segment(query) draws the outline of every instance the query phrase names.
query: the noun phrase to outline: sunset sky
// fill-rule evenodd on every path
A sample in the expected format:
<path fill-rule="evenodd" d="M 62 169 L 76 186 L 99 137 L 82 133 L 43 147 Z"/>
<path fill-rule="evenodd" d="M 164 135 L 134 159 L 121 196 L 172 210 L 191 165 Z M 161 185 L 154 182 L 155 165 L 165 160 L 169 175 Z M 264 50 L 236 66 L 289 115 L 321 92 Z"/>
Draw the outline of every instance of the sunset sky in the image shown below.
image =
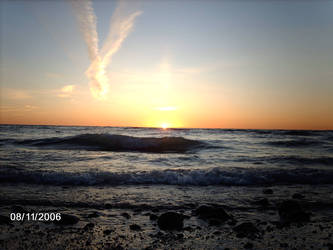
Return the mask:
<path fill-rule="evenodd" d="M 77 125 L 226 128 L 333 129 L 333 1 L 250 1 L 154 1 L 150 0 L 122 2 L 116 1 L 83 1 L 81 5 L 74 1 L 4 1 L 0 2 L 0 105 L 0 124 L 36 124 Z"/>

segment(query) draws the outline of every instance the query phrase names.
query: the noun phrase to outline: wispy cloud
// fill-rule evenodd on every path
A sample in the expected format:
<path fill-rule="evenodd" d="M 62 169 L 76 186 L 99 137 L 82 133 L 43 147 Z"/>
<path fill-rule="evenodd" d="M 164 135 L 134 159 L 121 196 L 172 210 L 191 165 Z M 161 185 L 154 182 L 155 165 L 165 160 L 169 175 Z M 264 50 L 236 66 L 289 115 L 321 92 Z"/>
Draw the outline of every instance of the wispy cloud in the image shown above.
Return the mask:
<path fill-rule="evenodd" d="M 30 93 L 26 90 L 17 89 L 9 88 L 1 88 L 1 94 L 2 98 L 14 100 L 19 100 L 30 99 L 32 97 Z"/>
<path fill-rule="evenodd" d="M 90 80 L 90 89 L 93 96 L 98 99 L 105 99 L 107 93 L 109 88 L 109 80 L 105 72 L 108 65 L 111 63 L 112 57 L 120 48 L 123 42 L 132 30 L 136 17 L 143 13 L 140 11 L 131 11 L 128 7 L 125 2 L 121 1 L 115 11 L 111 19 L 110 26 L 110 30 L 108 36 L 104 45 L 100 52 L 98 46 L 98 38 L 96 26 L 96 17 L 90 0 L 86 0 L 80 1 L 76 0 L 72 0 L 72 6 L 76 13 L 77 19 L 86 44 L 87 44 L 89 56 L 91 61 L 91 64 L 86 72 L 86 74 Z"/>
<path fill-rule="evenodd" d="M 16 112 L 21 110 L 17 107 L 12 105 L 1 105 L 0 108 L 0 112 L 3 113 L 11 113 Z"/>
<path fill-rule="evenodd" d="M 11 113 L 32 111 L 38 109 L 39 107 L 34 105 L 30 105 L 28 104 L 26 105 L 10 105 L 0 106 L 0 112 L 3 113 Z"/>
<path fill-rule="evenodd" d="M 58 94 L 58 97 L 64 98 L 71 97 L 72 94 L 75 88 L 75 85 L 66 85 L 60 89 L 60 94 Z"/>
<path fill-rule="evenodd" d="M 34 110 L 38 108 L 38 106 L 29 105 L 25 105 L 25 107 L 24 107 L 26 111 L 30 111 Z"/>

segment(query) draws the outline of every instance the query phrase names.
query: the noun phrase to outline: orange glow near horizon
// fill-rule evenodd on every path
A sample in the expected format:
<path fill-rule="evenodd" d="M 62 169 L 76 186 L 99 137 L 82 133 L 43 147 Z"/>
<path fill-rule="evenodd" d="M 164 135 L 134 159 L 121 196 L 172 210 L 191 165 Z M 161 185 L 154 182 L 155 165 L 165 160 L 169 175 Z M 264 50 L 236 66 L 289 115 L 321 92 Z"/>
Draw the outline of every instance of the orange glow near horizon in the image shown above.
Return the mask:
<path fill-rule="evenodd" d="M 162 123 L 161 125 L 162 129 L 167 130 L 165 129 L 169 128 L 169 124 L 167 123 Z"/>
<path fill-rule="evenodd" d="M 141 127 L 153 127 L 165 129 L 172 128 L 224 128 L 247 129 L 281 129 L 332 130 L 333 119 L 328 117 L 294 117 L 290 118 L 272 117 L 264 117 L 260 119 L 260 113 L 256 116 L 245 116 L 244 113 L 238 114 L 224 114 L 225 118 L 214 111 L 204 113 L 199 110 L 190 112 L 185 110 L 179 111 L 162 111 L 152 110 L 149 112 L 138 109 L 130 113 L 124 114 L 122 109 L 115 112 L 108 112 L 108 109 L 92 109 L 85 108 L 69 110 L 54 110 L 51 112 L 46 109 L 42 109 L 26 107 L 21 110 L 13 110 L 13 112 L 4 112 L 1 108 L 0 117 L 0 124 L 7 124 L 47 125 L 84 126 L 115 126 L 124 127 L 128 126 Z"/>
<path fill-rule="evenodd" d="M 0 124 L 9 124 L 54 125 L 103 126 L 122 126 L 166 128 L 224 128 L 247 129 L 333 129 L 333 116 L 326 115 L 332 113 L 333 107 L 327 106 L 319 98 L 312 101 L 326 108 L 319 109 L 304 100 L 293 100 L 293 102 L 282 102 L 277 93 L 257 96 L 250 92 L 245 94 L 238 89 L 234 89 L 228 85 L 219 85 L 208 86 L 200 82 L 196 82 L 196 76 L 180 73 L 168 63 L 164 62 L 159 67 L 146 72 L 130 72 L 120 73 L 115 72 L 109 75 L 110 79 L 117 84 L 112 84 L 112 89 L 105 100 L 97 100 L 91 97 L 90 90 L 79 85 L 65 85 L 57 90 L 31 92 L 27 91 L 2 88 L 0 92 Z"/>
<path fill-rule="evenodd" d="M 143 124 L 143 127 L 152 127 L 171 128 L 179 128 L 184 127 L 181 122 L 177 118 L 172 116 L 172 115 L 165 116 L 161 115 L 151 116 L 145 124 Z"/>

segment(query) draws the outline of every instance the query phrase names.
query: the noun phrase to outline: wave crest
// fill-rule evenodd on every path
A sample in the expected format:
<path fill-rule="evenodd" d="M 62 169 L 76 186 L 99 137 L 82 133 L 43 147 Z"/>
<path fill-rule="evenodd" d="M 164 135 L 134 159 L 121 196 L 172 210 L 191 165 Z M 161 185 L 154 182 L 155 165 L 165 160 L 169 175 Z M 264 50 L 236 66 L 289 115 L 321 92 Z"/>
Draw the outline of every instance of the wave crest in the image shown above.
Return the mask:
<path fill-rule="evenodd" d="M 182 153 L 199 147 L 204 145 L 204 143 L 199 141 L 187 139 L 180 137 L 136 137 L 123 135 L 103 134 L 81 134 L 79 135 L 61 138 L 59 137 L 49 138 L 18 141 L 19 144 L 42 147 L 55 147 L 58 149 L 83 149 L 94 150 L 117 151 L 129 151 L 150 152 L 161 153 L 176 152 Z"/>
<path fill-rule="evenodd" d="M 333 184 L 333 170 L 301 169 L 300 168 L 287 170 L 275 169 L 268 170 L 260 169 L 238 168 L 213 168 L 204 170 L 200 169 L 187 170 L 183 169 L 176 169 L 130 172 L 122 172 L 90 171 L 74 173 L 72 172 L 32 171 L 3 171 L 0 176 L 0 183 L 24 183 L 54 185 L 88 186 L 101 185 L 138 185 L 143 184 L 166 185 L 178 185 L 182 186 L 187 185 L 200 186 L 215 185 L 238 186 L 265 185 L 300 184 Z"/>

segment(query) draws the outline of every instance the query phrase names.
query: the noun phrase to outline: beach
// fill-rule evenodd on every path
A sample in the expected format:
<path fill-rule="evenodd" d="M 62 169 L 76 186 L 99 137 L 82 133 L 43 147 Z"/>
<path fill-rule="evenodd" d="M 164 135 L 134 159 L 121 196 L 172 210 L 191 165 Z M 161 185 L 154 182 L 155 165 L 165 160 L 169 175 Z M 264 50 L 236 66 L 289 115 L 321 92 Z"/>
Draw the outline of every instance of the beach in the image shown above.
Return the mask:
<path fill-rule="evenodd" d="M 153 129 L 97 127 L 21 126 L 1 125 L 1 164 L 0 225 L 1 229 L 0 248 L 7 249 L 61 249 L 333 249 L 333 210 L 332 131 L 244 130 Z M 41 220 L 37 218 L 13 219 L 10 214 L 30 215 L 34 213 L 61 214 L 61 220 Z"/>
<path fill-rule="evenodd" d="M 258 187 L 245 188 L 241 187 L 227 188 L 206 187 L 199 190 L 193 187 L 157 186 L 131 187 L 125 193 L 121 190 L 100 188 L 92 191 L 90 195 L 102 194 L 106 192 L 112 192 L 116 197 L 103 204 L 94 204 L 69 200 L 62 204 L 57 204 L 51 200 L 38 200 L 38 190 L 28 197 L 24 201 L 7 198 L 2 198 L 1 209 L 3 216 L 15 212 L 56 212 L 77 217 L 78 221 L 74 223 L 70 222 L 59 224 L 52 222 L 32 221 L 1 223 L 2 233 L 0 244 L 2 249 L 33 249 L 37 246 L 46 249 L 195 249 L 332 249 L 333 215 L 333 201 L 332 196 L 329 192 L 333 187 L 329 185 L 318 188 L 311 186 L 282 186 L 263 189 Z M 293 200 L 300 203 L 303 210 L 311 214 L 309 221 L 301 221 L 282 224 L 278 209 L 278 204 L 286 200 Z M 176 212 L 184 217 L 182 229 L 173 230 L 162 230 L 157 223 L 159 217 L 168 212 Z M 222 208 L 231 218 L 224 221 L 201 218 L 195 211 L 203 205 L 214 208 Z M 69 190 L 60 186 L 57 190 L 39 190 L 42 194 L 52 196 L 52 192 L 65 193 L 70 197 L 82 192 L 81 188 L 76 188 Z M 150 202 L 152 193 L 164 197 L 165 202 L 157 204 Z M 18 186 L 6 186 L 1 188 L 8 193 L 17 191 Z M 237 227 L 245 223 L 251 223 L 250 227 L 237 232 Z M 142 193 L 142 200 L 132 203 L 130 198 Z M 296 193 L 305 197 L 300 199 L 292 198 Z M 265 190 L 272 190 L 273 194 L 264 194 Z M 222 200 L 218 201 L 217 195 L 223 196 Z M 177 194 L 178 200 L 171 197 Z M 206 194 L 198 197 L 202 191 Z M 267 199 L 267 203 L 262 201 Z"/>
<path fill-rule="evenodd" d="M 126 249 L 167 250 L 195 249 L 222 250 L 254 249 L 259 250 L 333 250 L 333 14 L 333 1 L 295 0 L 157 1 L 122 1 L 82 0 L 54 1 L 0 1 L 0 246 L 0 250 Z"/>

